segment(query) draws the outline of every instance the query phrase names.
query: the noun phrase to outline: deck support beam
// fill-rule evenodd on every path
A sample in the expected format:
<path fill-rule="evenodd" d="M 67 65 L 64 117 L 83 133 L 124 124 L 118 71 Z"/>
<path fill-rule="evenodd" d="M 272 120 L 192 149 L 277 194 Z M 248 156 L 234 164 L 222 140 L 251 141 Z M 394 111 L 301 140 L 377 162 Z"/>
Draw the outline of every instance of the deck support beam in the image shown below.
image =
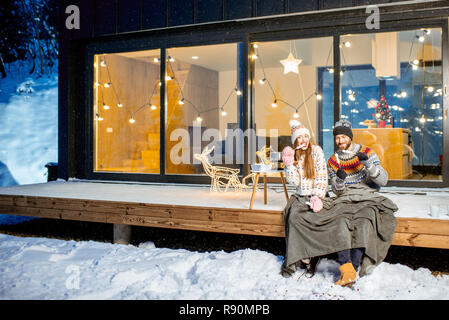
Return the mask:
<path fill-rule="evenodd" d="M 131 225 L 115 224 L 113 224 L 113 243 L 116 244 L 124 244 L 126 245 L 130 243 L 131 237 Z"/>

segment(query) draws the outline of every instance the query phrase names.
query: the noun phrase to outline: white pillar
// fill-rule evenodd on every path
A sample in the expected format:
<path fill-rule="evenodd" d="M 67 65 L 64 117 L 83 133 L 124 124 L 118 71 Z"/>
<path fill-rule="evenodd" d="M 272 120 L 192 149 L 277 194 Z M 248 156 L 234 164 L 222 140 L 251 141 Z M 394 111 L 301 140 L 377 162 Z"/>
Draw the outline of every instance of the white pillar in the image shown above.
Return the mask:
<path fill-rule="evenodd" d="M 113 243 L 118 244 L 129 244 L 131 239 L 131 225 L 115 224 L 113 226 Z"/>

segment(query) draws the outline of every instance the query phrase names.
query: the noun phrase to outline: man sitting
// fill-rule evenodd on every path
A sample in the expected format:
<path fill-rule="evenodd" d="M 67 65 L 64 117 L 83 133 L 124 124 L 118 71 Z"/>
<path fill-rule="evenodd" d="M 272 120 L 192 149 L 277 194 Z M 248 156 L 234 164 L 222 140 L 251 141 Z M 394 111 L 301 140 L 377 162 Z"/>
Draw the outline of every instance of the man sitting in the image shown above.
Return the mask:
<path fill-rule="evenodd" d="M 333 132 L 338 150 L 328 159 L 328 169 L 332 190 L 337 196 L 336 203 L 342 202 L 347 206 L 345 210 L 334 209 L 336 214 L 341 215 L 341 222 L 348 231 L 345 235 L 348 237 L 347 248 L 337 253 L 337 261 L 339 262 L 341 275 L 336 284 L 344 286 L 354 283 L 357 275 L 357 270 L 362 262 L 361 275 L 365 274 L 369 266 L 377 265 L 385 258 L 392 240 L 396 224 L 393 212 L 397 211 L 397 206 L 388 199 L 375 192 L 388 183 L 388 174 L 381 165 L 376 153 L 368 147 L 352 142 L 353 136 L 351 124 L 345 120 L 340 120 L 335 124 Z"/>

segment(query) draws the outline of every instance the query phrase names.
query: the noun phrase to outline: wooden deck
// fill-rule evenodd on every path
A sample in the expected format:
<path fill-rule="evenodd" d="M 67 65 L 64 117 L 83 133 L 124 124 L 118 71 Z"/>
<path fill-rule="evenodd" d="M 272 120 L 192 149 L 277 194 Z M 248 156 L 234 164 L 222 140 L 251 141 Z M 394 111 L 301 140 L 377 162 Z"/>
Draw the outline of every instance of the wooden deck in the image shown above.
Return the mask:
<path fill-rule="evenodd" d="M 229 233 L 279 237 L 284 237 L 284 223 L 282 215 L 282 210 L 260 209 L 263 205 L 251 210 L 247 209 L 215 206 L 171 204 L 130 201 L 122 201 L 107 199 L 92 199 L 69 197 L 42 195 L 2 194 L 0 187 L 0 213 L 7 214 L 48 218 L 130 225 Z M 425 247 L 449 249 L 449 219 L 438 219 L 397 217 L 398 224 L 392 245 Z M 280 193 L 279 198 L 285 203 L 285 196 Z M 250 193 L 246 193 L 242 197 L 248 197 L 248 206 Z M 109 198 L 114 198 L 111 194 Z M 233 195 L 225 195 L 229 197 Z"/>

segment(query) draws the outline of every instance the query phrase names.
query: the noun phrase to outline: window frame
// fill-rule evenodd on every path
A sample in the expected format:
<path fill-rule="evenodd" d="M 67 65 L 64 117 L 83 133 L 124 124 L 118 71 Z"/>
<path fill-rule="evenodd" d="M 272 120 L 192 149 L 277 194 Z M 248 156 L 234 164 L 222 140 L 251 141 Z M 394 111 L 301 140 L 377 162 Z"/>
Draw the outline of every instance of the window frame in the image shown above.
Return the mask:
<path fill-rule="evenodd" d="M 68 170 L 75 173 L 76 178 L 91 180 L 131 181 L 171 183 L 195 183 L 210 184 L 210 178 L 202 175 L 178 175 L 165 173 L 165 111 L 161 111 L 160 134 L 161 139 L 160 158 L 161 174 L 93 172 L 94 129 L 92 107 L 93 109 L 93 81 L 94 77 L 93 64 L 95 54 L 161 49 L 161 76 L 165 74 L 165 64 L 166 50 L 175 47 L 184 47 L 231 43 L 241 43 L 241 49 L 238 59 L 238 75 L 242 85 L 240 101 L 240 124 L 243 131 L 254 127 L 255 114 L 254 87 L 254 61 L 250 60 L 251 42 L 257 42 L 312 38 L 317 37 L 333 37 L 334 45 L 333 51 L 334 73 L 334 123 L 339 120 L 341 111 L 340 80 L 339 73 L 341 69 L 339 46 L 340 37 L 346 34 L 357 34 L 412 30 L 422 28 L 442 28 L 442 51 L 443 119 L 442 123 L 443 155 L 442 180 L 435 181 L 425 180 L 390 180 L 386 186 L 411 187 L 449 187 L 449 126 L 448 115 L 449 99 L 447 91 L 449 80 L 449 52 L 448 17 L 427 18 L 418 16 L 402 20 L 400 24 L 395 21 L 381 21 L 381 30 L 368 30 L 360 19 L 344 25 L 344 16 L 340 17 L 336 26 L 329 27 L 318 21 L 311 26 L 311 21 L 303 22 L 287 17 L 285 24 L 280 27 L 275 18 L 264 21 L 263 25 L 256 20 L 239 22 L 239 21 L 184 27 L 166 28 L 149 32 L 138 32 L 100 37 L 82 41 L 73 47 L 85 55 L 79 59 L 75 53 L 71 53 L 71 73 L 80 66 L 80 71 L 69 78 L 69 86 L 73 91 L 70 96 L 75 98 L 68 110 L 74 126 L 68 129 L 69 135 L 76 137 L 69 147 L 74 163 L 70 161 Z M 244 145 L 244 164 L 240 173 L 242 177 L 249 173 L 249 142 L 245 138 Z M 162 81 L 161 92 L 161 105 L 165 105 L 165 85 Z M 273 31 L 269 31 L 271 26 Z"/>

